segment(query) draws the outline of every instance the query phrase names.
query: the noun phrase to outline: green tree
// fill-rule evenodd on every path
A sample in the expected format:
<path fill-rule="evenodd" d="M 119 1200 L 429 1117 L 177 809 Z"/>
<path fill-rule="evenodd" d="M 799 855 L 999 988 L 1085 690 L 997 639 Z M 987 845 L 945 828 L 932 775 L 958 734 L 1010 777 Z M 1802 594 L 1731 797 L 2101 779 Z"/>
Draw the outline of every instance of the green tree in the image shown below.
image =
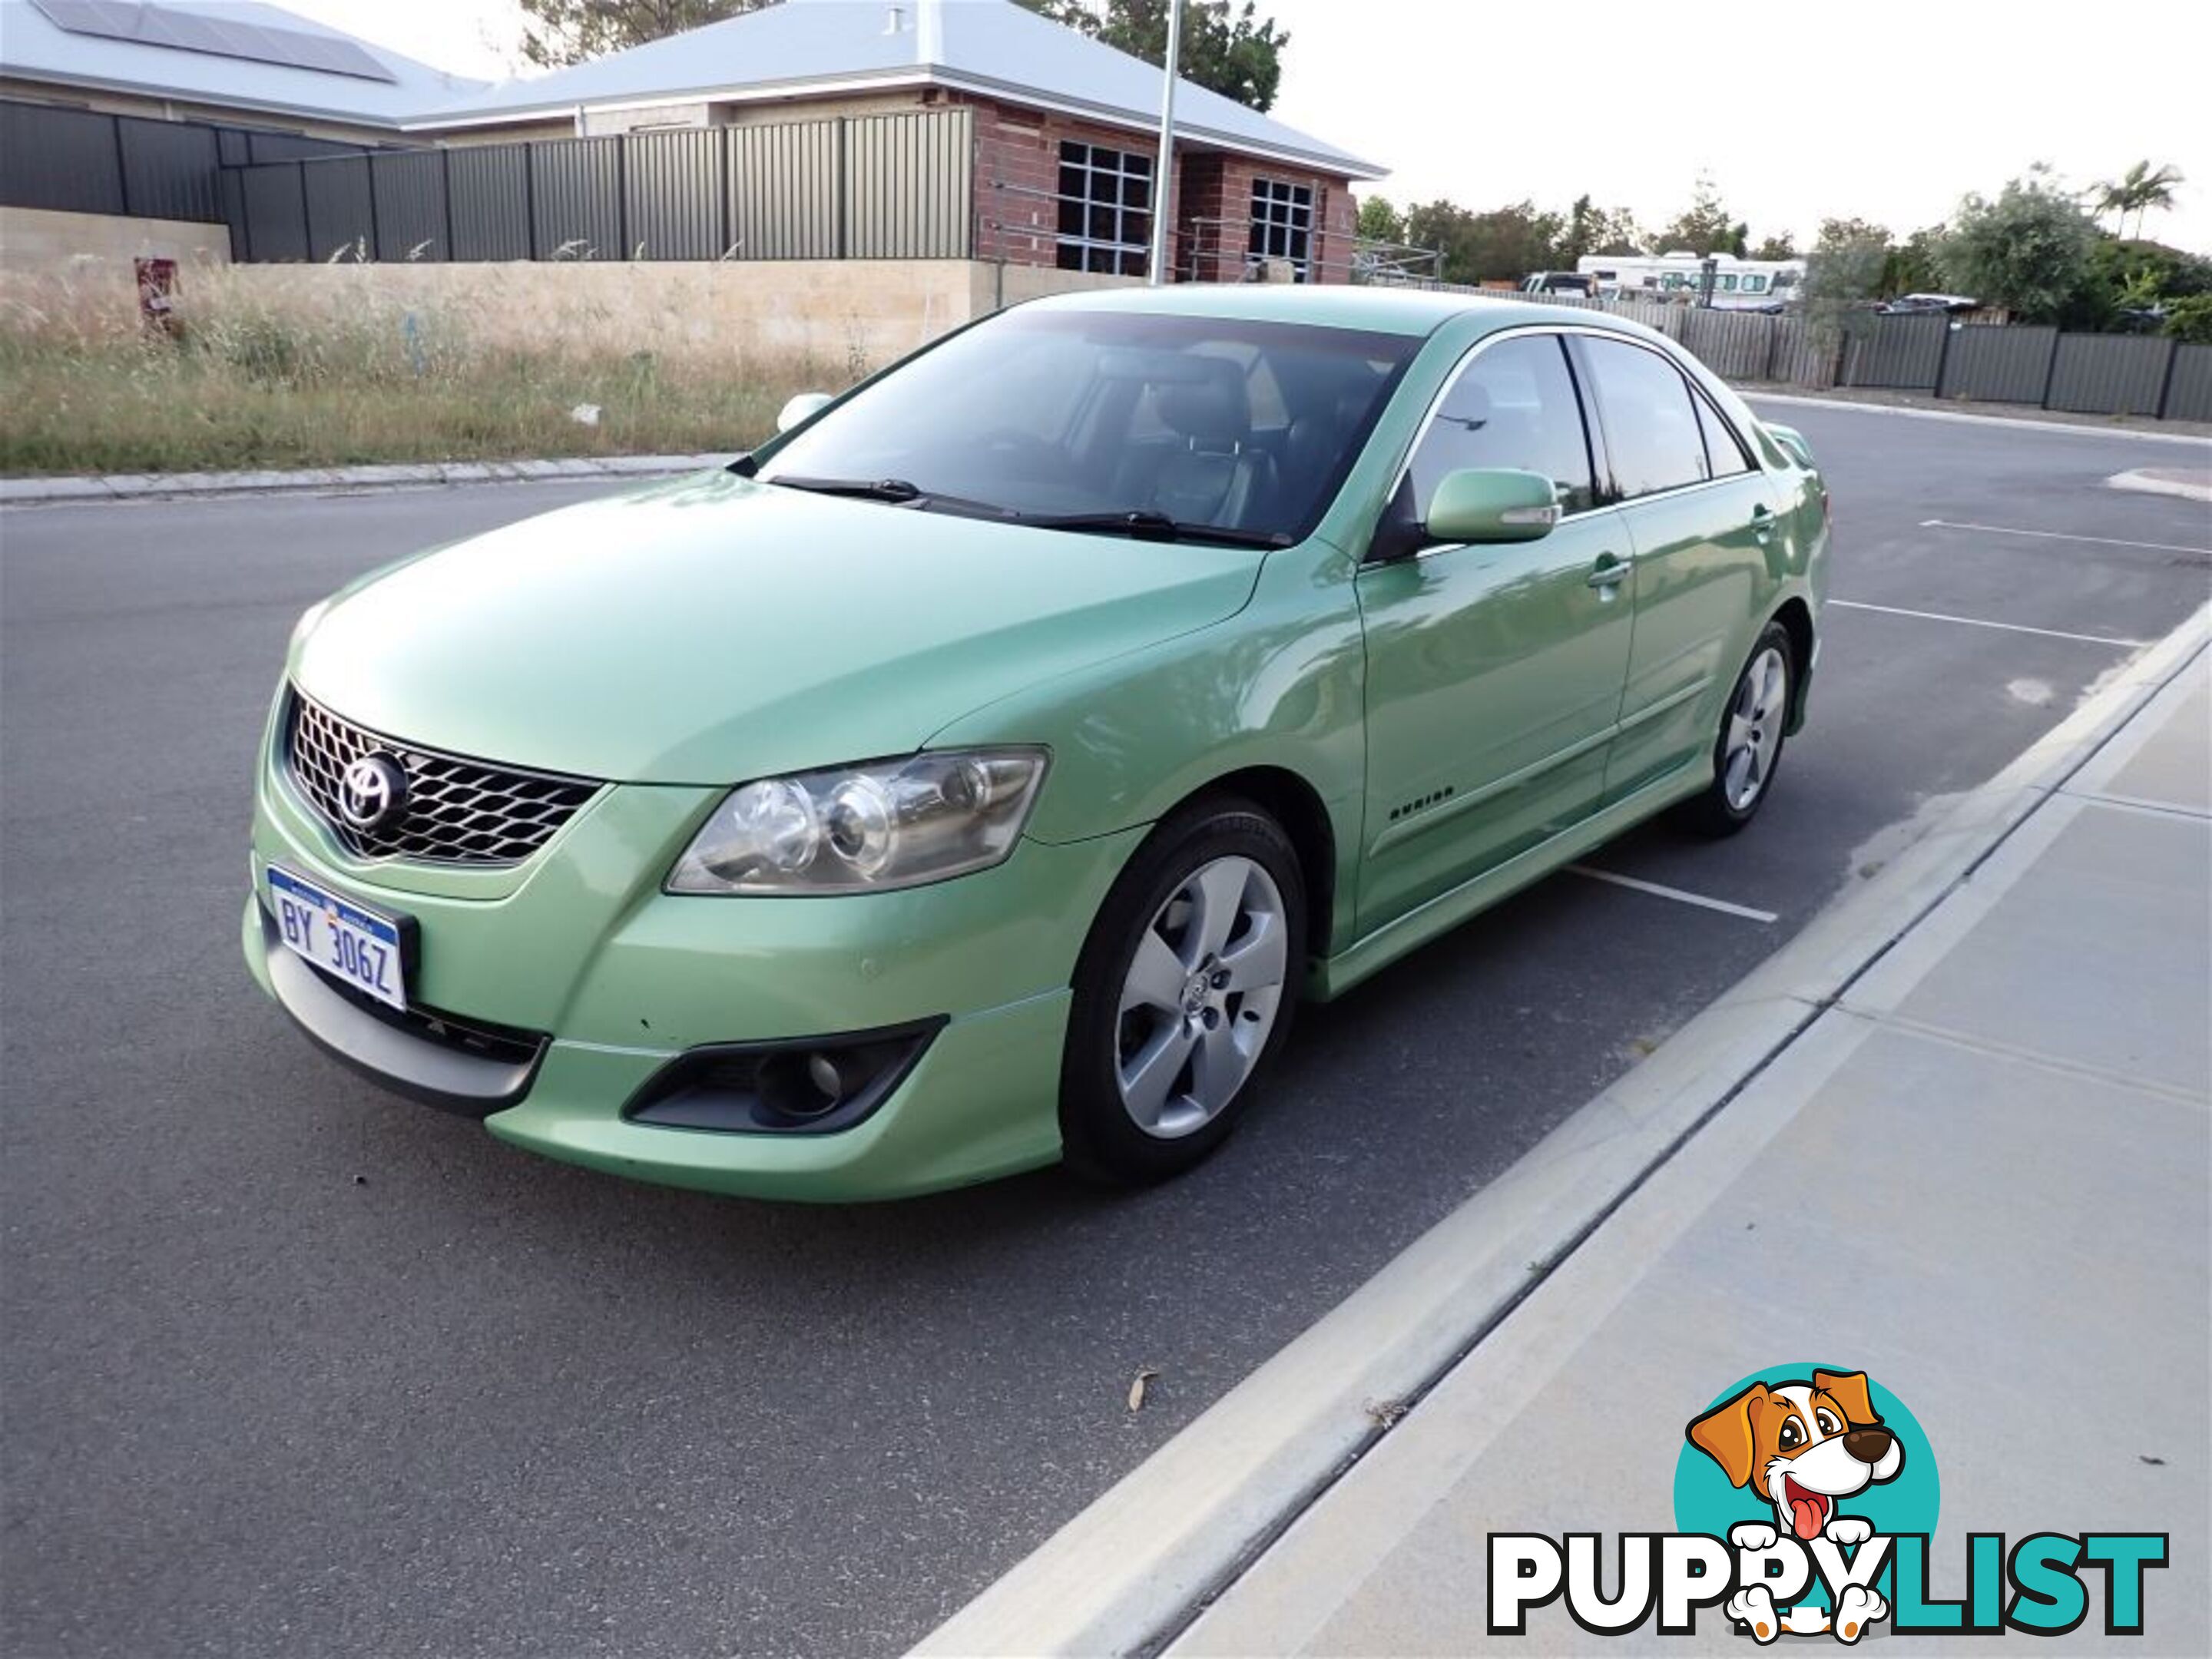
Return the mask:
<path fill-rule="evenodd" d="M 2121 178 L 2094 187 L 2100 210 L 2115 213 L 2115 234 L 2125 238 L 2127 216 L 2131 212 L 2136 215 L 2136 234 L 2140 238 L 2143 215 L 2152 208 L 2172 209 L 2174 187 L 2185 181 L 2183 174 L 2175 167 L 2165 165 L 2154 169 L 2147 158 L 2133 164 Z"/>
<path fill-rule="evenodd" d="M 1260 19 L 1253 0 L 1186 0 L 1179 72 L 1182 77 L 1263 112 L 1271 107 L 1279 89 L 1282 53 L 1291 37 L 1271 19 Z M 1170 0 L 1017 0 L 1030 9 L 1154 64 L 1164 64 Z"/>
<path fill-rule="evenodd" d="M 1710 176 L 1699 175 L 1691 205 L 1660 232 L 1657 251 L 1662 253 L 1686 250 L 1701 255 L 1726 252 L 1741 258 L 1747 240 L 1747 224 L 1732 219 Z"/>
<path fill-rule="evenodd" d="M 1792 238 L 1787 233 L 1769 236 L 1759 244 L 1750 257 L 1762 260 L 1787 260 L 1797 258 L 1798 254 Z"/>
<path fill-rule="evenodd" d="M 1540 211 L 1528 200 L 1478 214 L 1442 200 L 1414 207 L 1406 216 L 1406 241 L 1443 252 L 1443 279 L 1460 283 L 1521 278 L 1531 272 L 1554 267 L 1565 222 L 1556 214 Z"/>
<path fill-rule="evenodd" d="M 2145 313 L 2212 291 L 2212 260 L 2154 242 L 2100 237 L 2092 250 L 2083 277 L 2063 310 L 2062 320 L 2071 328 L 2100 329 L 2133 320 L 2120 318 L 2121 312 Z"/>
<path fill-rule="evenodd" d="M 1885 262 L 1880 292 L 1887 296 L 1940 289 L 1945 282 L 1937 257 L 1946 233 L 1944 227 L 1936 226 L 1916 230 L 1904 243 L 1891 245 Z"/>
<path fill-rule="evenodd" d="M 1644 238 L 1627 210 L 1606 210 L 1596 208 L 1590 195 L 1584 193 L 1571 204 L 1555 253 L 1562 268 L 1571 268 L 1584 255 L 1633 255 L 1642 251 Z"/>
<path fill-rule="evenodd" d="M 519 0 L 525 17 L 521 51 L 527 62 L 542 68 L 562 67 L 708 25 L 770 3 L 775 0 Z"/>
<path fill-rule="evenodd" d="M 1885 227 L 1858 218 L 1830 218 L 1822 222 L 1815 245 L 1808 257 L 1803 292 L 1807 304 L 1816 312 L 1830 317 L 1879 296 L 1883 292 L 1885 271 L 1890 252 L 1890 234 Z"/>
<path fill-rule="evenodd" d="M 2169 307 L 2162 331 L 2168 336 L 2184 343 L 2212 344 L 2212 294 L 2200 293 L 2180 297 Z"/>
<path fill-rule="evenodd" d="M 2073 195 L 2059 188 L 2047 168 L 2039 164 L 2026 177 L 2010 181 L 1993 202 L 1974 193 L 1963 200 L 1941 246 L 1937 260 L 1949 287 L 1988 304 L 2007 307 L 2025 322 L 2060 321 L 2090 272 L 2092 254 L 2100 233 Z"/>
<path fill-rule="evenodd" d="M 1404 243 L 1406 227 L 1403 216 L 1396 207 L 1386 198 L 1377 195 L 1361 199 L 1358 207 L 1357 233 L 1361 238 L 1372 241 L 1391 243 Z"/>

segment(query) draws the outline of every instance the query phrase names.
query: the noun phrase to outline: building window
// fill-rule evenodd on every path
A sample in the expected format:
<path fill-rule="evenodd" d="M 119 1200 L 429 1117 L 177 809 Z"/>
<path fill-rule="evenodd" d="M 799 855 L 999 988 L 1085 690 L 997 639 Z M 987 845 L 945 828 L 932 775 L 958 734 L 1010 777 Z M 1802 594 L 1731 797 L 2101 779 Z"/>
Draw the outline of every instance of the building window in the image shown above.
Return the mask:
<path fill-rule="evenodd" d="M 1284 260 L 1292 266 L 1300 283 L 1311 280 L 1310 255 L 1314 193 L 1310 186 L 1262 179 L 1254 181 L 1249 252 L 1253 260 Z"/>
<path fill-rule="evenodd" d="M 1152 225 L 1152 158 L 1074 141 L 1060 144 L 1057 254 L 1060 269 L 1140 276 L 1146 270 Z"/>

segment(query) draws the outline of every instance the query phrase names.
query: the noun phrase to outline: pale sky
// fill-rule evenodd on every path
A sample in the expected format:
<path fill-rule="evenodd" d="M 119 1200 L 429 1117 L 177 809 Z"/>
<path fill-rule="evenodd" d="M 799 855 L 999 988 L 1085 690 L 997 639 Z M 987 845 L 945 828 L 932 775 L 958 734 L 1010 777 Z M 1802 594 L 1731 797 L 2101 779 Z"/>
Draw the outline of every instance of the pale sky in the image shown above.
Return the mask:
<path fill-rule="evenodd" d="M 1558 210 L 1586 191 L 1603 207 L 1626 206 L 1653 230 L 1687 204 L 1699 172 L 1708 173 L 1754 241 L 1784 230 L 1807 246 L 1823 216 L 1863 216 L 1905 233 L 1946 219 L 1966 191 L 1990 193 L 2041 160 L 2073 186 L 2115 177 L 2138 158 L 2179 167 L 2187 177 L 2172 212 L 2150 215 L 2146 234 L 2212 254 L 2212 7 L 2199 0 L 2144 0 L 2112 12 L 2027 0 L 1996 7 L 1809 3 L 1808 0 L 1694 6 L 1642 0 L 1261 0 L 1259 9 L 1291 32 L 1277 117 L 1393 171 L 1376 188 L 1402 205 L 1444 196 L 1477 210 L 1526 198 Z M 455 72 L 499 78 L 520 67 L 515 0 L 276 0 L 277 3 Z"/>

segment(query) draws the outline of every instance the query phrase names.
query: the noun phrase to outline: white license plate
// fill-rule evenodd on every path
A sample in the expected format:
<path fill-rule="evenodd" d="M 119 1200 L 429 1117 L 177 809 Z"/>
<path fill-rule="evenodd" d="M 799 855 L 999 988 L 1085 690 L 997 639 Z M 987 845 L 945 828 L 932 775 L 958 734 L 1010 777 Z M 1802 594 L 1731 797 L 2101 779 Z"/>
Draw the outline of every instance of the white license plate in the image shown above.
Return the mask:
<path fill-rule="evenodd" d="M 407 1008 L 398 923 L 323 890 L 272 865 L 264 870 L 268 895 L 285 946 L 337 979 L 398 1010 Z"/>

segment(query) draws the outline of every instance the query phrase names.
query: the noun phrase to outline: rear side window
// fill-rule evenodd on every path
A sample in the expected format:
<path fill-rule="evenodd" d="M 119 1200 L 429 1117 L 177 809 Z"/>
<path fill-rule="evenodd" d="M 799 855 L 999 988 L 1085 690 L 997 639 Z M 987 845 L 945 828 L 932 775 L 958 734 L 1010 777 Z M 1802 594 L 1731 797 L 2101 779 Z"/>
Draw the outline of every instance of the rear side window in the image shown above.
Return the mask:
<path fill-rule="evenodd" d="M 1709 477 L 1705 441 L 1692 396 L 1680 372 L 1656 353 L 1630 343 L 1585 337 L 1583 342 L 1605 429 L 1613 483 L 1625 500 L 1701 481 Z"/>
<path fill-rule="evenodd" d="M 1711 477 L 1725 477 L 1753 471 L 1753 463 L 1730 426 L 1703 395 L 1693 394 L 1693 403 L 1705 444 Z"/>
<path fill-rule="evenodd" d="M 1437 410 L 1409 465 L 1414 514 L 1424 514 L 1439 482 L 1448 472 L 1466 468 L 1513 468 L 1534 471 L 1553 481 L 1565 512 L 1584 511 L 1595 503 L 1590 455 L 1576 387 L 1559 337 L 1550 335 L 1517 337 L 1499 342 L 1472 357 Z"/>

